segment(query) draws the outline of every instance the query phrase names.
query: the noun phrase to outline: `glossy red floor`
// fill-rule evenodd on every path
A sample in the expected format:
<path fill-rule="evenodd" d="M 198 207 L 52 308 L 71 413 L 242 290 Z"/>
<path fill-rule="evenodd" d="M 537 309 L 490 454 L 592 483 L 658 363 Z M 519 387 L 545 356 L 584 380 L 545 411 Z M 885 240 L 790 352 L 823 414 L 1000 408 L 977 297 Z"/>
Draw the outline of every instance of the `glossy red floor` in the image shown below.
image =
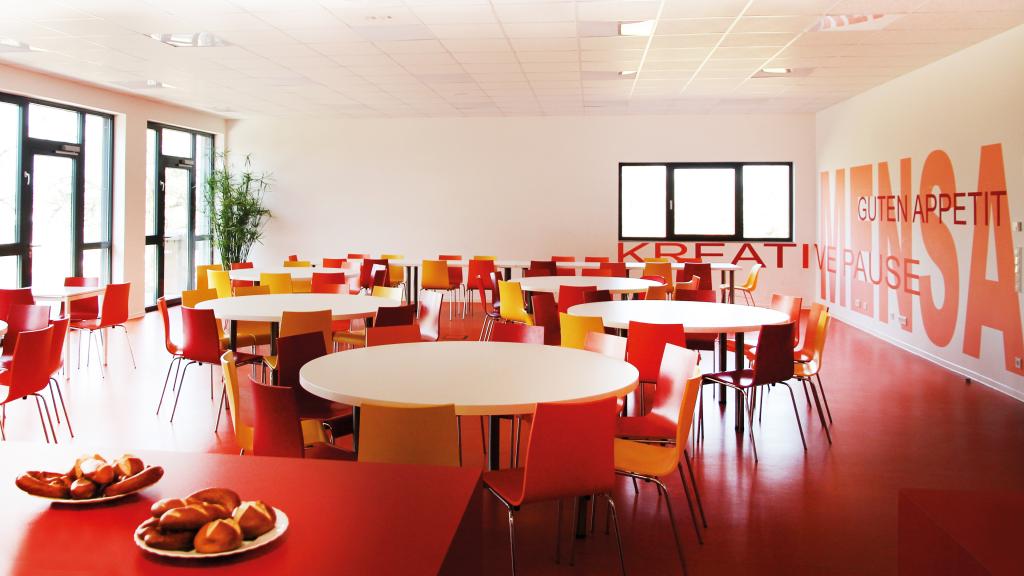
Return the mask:
<path fill-rule="evenodd" d="M 695 454 L 694 462 L 709 522 L 703 547 L 698 544 L 689 523 L 678 477 L 667 479 L 692 574 L 896 574 L 897 490 L 910 487 L 982 490 L 1019 490 L 1024 483 L 1024 404 L 957 376 L 836 321 L 831 326 L 823 373 L 835 422 L 831 448 L 799 389 L 797 400 L 807 435 L 808 451 L 801 448 L 787 392 L 777 388 L 766 400 L 763 424 L 755 425 L 761 462 L 754 466 L 747 441 L 734 433 L 731 408 L 724 411 L 708 397 L 705 401 L 706 438 Z M 154 414 L 168 360 L 157 315 L 152 314 L 129 325 L 139 369 L 131 370 L 122 334 L 114 334 L 106 377 L 102 377 L 94 354 L 91 368 L 75 371 L 64 391 L 79 447 L 108 453 L 139 448 L 193 451 L 236 452 L 228 426 L 223 422 L 220 434 L 213 434 L 215 408 L 209 397 L 209 369 L 191 369 L 174 424 L 168 424 L 169 406 L 158 417 Z M 617 574 L 618 567 L 613 537 L 603 534 L 604 508 L 599 509 L 598 531 L 593 537 L 577 542 L 575 567 L 567 566 L 569 514 L 565 515 L 562 564 L 554 564 L 555 505 L 539 505 L 520 512 L 518 528 L 521 574 Z M 644 484 L 636 497 L 629 481 L 621 480 L 615 496 L 621 520 L 627 567 L 631 574 L 679 574 L 664 505 L 653 486 Z M 503 509 L 488 497 L 485 501 L 485 567 L 488 574 L 509 573 L 507 525 Z M 7 441 L 43 442 L 33 403 L 19 401 L 7 409 Z M 465 428 L 465 465 L 483 465 L 478 428 L 473 422 Z M 442 324 L 444 336 L 476 338 L 479 318 Z M 61 442 L 68 442 L 67 428 L 61 425 Z"/>

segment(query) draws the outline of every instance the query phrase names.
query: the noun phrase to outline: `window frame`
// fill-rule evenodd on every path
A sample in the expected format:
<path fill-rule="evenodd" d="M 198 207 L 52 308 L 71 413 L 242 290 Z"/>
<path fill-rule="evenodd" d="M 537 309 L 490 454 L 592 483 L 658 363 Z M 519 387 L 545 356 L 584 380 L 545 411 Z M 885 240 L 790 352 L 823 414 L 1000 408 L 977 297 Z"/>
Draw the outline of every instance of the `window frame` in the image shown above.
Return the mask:
<path fill-rule="evenodd" d="M 745 161 L 741 162 L 619 162 L 618 167 L 618 224 L 617 235 L 619 241 L 678 241 L 691 242 L 700 241 L 723 242 L 792 242 L 794 235 L 794 184 L 795 180 L 794 165 L 792 161 Z M 735 197 L 734 206 L 735 232 L 730 235 L 675 234 L 675 222 L 674 173 L 678 168 L 701 169 L 733 169 L 735 181 L 734 192 Z M 743 166 L 787 166 L 789 170 L 789 200 L 788 211 L 789 217 L 788 236 L 779 238 L 745 237 L 743 225 Z M 623 208 L 622 172 L 624 167 L 663 166 L 666 170 L 666 204 L 665 208 L 666 226 L 666 233 L 664 237 L 654 237 L 624 236 L 622 228 Z"/>

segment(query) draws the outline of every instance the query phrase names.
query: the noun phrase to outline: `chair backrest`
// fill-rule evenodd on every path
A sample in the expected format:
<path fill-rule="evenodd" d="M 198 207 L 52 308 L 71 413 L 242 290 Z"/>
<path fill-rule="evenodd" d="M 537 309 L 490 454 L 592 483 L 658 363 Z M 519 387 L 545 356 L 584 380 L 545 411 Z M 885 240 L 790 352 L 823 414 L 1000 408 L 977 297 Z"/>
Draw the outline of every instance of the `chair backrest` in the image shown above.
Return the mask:
<path fill-rule="evenodd" d="M 490 334 L 490 341 L 534 344 L 541 345 L 545 344 L 545 338 L 546 328 L 543 326 L 531 326 L 523 324 L 513 323 L 495 323 Z"/>
<path fill-rule="evenodd" d="M 812 348 L 809 352 L 815 370 L 820 369 L 822 361 L 824 349 L 827 337 L 827 332 L 831 317 L 827 307 L 818 315 L 814 337 L 814 343 Z"/>
<path fill-rule="evenodd" d="M 584 293 L 584 303 L 607 302 L 612 301 L 612 296 L 609 290 L 595 290 Z"/>
<path fill-rule="evenodd" d="M 686 336 L 684 327 L 680 324 L 659 324 L 631 321 L 629 325 L 627 341 L 627 361 L 637 368 L 640 374 L 640 380 L 644 382 L 656 382 L 662 361 L 665 345 L 670 344 L 686 348 Z"/>
<path fill-rule="evenodd" d="M 471 258 L 477 260 L 485 260 L 496 261 L 497 257 L 496 256 L 488 255 L 475 255 Z"/>
<path fill-rule="evenodd" d="M 467 288 L 476 289 L 482 287 L 486 290 L 493 290 L 494 287 L 490 279 L 490 274 L 496 270 L 494 260 L 486 260 L 474 258 L 468 262 L 467 281 Z"/>
<path fill-rule="evenodd" d="M 643 295 L 643 299 L 648 300 L 665 300 L 668 298 L 669 290 L 669 286 L 662 284 L 661 285 L 651 286 L 648 287 L 646 293 Z M 646 277 L 642 279 L 654 280 L 653 279 L 661 280 L 661 277 Z"/>
<path fill-rule="evenodd" d="M 659 261 L 654 262 L 648 261 L 645 265 L 642 273 L 642 277 L 655 276 L 660 277 L 661 281 L 671 287 L 672 281 L 672 270 L 671 265 L 668 261 L 663 262 Z"/>
<path fill-rule="evenodd" d="M 557 346 L 561 344 L 561 331 L 558 307 L 555 302 L 553 294 L 544 292 L 531 294 L 531 300 L 533 308 L 533 324 L 544 328 L 544 343 L 548 345 Z"/>
<path fill-rule="evenodd" d="M 223 267 L 219 264 L 209 264 L 205 265 L 198 265 L 196 268 L 196 280 L 195 285 L 196 289 L 206 289 L 211 287 L 208 281 L 208 272 L 211 270 L 223 270 Z M 232 265 L 232 269 L 234 269 L 234 265 Z"/>
<path fill-rule="evenodd" d="M 677 281 L 688 281 L 695 277 L 701 278 L 697 287 L 700 290 L 713 290 L 711 264 L 707 263 L 685 262 L 682 267 L 677 276 Z"/>
<path fill-rule="evenodd" d="M 609 357 L 624 361 L 626 360 L 627 339 L 624 337 L 607 334 L 603 332 L 598 332 L 592 331 L 587 333 L 583 349 L 602 354 Z"/>
<path fill-rule="evenodd" d="M 230 263 L 231 270 L 246 269 L 250 269 L 254 268 L 254 264 L 251 262 L 240 262 L 236 263 Z"/>
<path fill-rule="evenodd" d="M 574 286 L 560 285 L 558 292 L 558 312 L 565 313 L 571 307 L 585 302 L 584 297 L 584 293 L 597 290 L 596 286 Z"/>
<path fill-rule="evenodd" d="M 512 503 L 517 505 L 533 501 L 541 501 L 573 496 L 606 493 L 612 490 L 615 484 L 613 439 L 615 434 L 616 398 L 609 397 L 600 400 L 575 403 L 539 403 L 534 414 L 525 456 L 523 475 L 523 489 L 521 501 Z"/>
<path fill-rule="evenodd" d="M 671 261 L 668 257 L 643 257 L 643 262 L 648 263 L 653 262 L 662 263 L 666 263 Z"/>
<path fill-rule="evenodd" d="M 771 297 L 770 308 L 788 315 L 790 320 L 794 326 L 799 326 L 802 307 L 802 298 L 783 294 L 773 293 Z M 799 331 L 794 329 L 793 340 L 793 347 L 797 346 L 799 342 Z"/>
<path fill-rule="evenodd" d="M 685 394 L 688 381 L 695 378 L 695 371 L 698 361 L 698 353 L 673 344 L 665 344 L 658 371 L 652 406 L 649 417 L 665 419 L 679 426 L 680 406 L 685 400 Z M 692 418 L 692 404 L 690 414 Z M 685 426 L 689 427 L 689 421 Z"/>
<path fill-rule="evenodd" d="M 745 281 L 741 287 L 746 290 L 751 292 L 756 289 L 758 282 L 760 273 L 764 267 L 759 263 L 752 264 L 752 266 Z"/>
<path fill-rule="evenodd" d="M 610 270 L 613 277 L 628 277 L 628 268 L 624 262 L 604 262 L 599 265 L 601 269 Z"/>
<path fill-rule="evenodd" d="M 581 269 L 581 276 L 588 277 L 612 277 L 614 272 L 610 269 L 604 268 L 598 268 L 594 269 Z"/>
<path fill-rule="evenodd" d="M 378 259 L 364 258 L 361 263 L 359 271 L 359 277 L 358 284 L 361 289 L 369 289 L 376 284 L 387 285 L 387 279 L 388 261 L 385 259 Z M 374 267 L 380 267 L 377 269 L 383 271 L 385 277 L 378 282 L 374 277 Z"/>
<path fill-rule="evenodd" d="M 315 293 L 323 293 L 321 288 L 325 285 L 347 285 L 347 277 L 345 273 L 341 272 L 324 273 L 322 272 L 312 272 L 311 291 Z"/>
<path fill-rule="evenodd" d="M 584 258 L 584 262 L 606 263 L 610 262 L 610 258 L 601 256 L 587 256 Z"/>
<path fill-rule="evenodd" d="M 680 301 L 707 302 L 713 303 L 717 302 L 717 293 L 713 290 L 703 290 L 698 289 L 694 290 L 675 290 L 674 299 Z"/>
<path fill-rule="evenodd" d="M 441 310 L 443 302 L 443 293 L 432 291 L 425 291 L 419 295 L 419 311 L 417 320 L 423 341 L 436 341 L 440 339 L 440 328 Z"/>
<path fill-rule="evenodd" d="M 408 304 L 398 306 L 378 308 L 373 324 L 374 327 L 405 326 L 414 324 L 417 310 L 415 304 Z"/>
<path fill-rule="evenodd" d="M 221 357 L 221 366 L 231 420 L 237 445 L 243 451 L 252 452 L 253 446 L 253 417 L 251 403 L 242 403 L 237 368 L 233 351 L 228 350 Z"/>
<path fill-rule="evenodd" d="M 347 262 L 347 258 L 322 258 L 322 267 L 325 268 L 337 269 L 344 268 Z"/>
<path fill-rule="evenodd" d="M 524 276 L 527 276 L 527 272 L 531 272 L 534 276 L 553 276 L 557 275 L 557 266 L 555 262 L 550 260 L 546 261 L 531 260 L 529 268 L 524 271 Z"/>
<path fill-rule="evenodd" d="M 305 261 L 293 260 L 289 259 L 289 260 L 283 262 L 282 266 L 286 268 L 300 268 L 311 267 L 311 261 Z"/>
<path fill-rule="evenodd" d="M 373 264 L 370 269 L 370 287 L 384 286 L 385 287 L 390 286 L 390 265 L 384 264 Z"/>
<path fill-rule="evenodd" d="M 30 331 L 37 331 L 45 328 L 49 325 L 50 307 L 39 305 L 29 305 L 17 304 L 10 307 L 7 320 L 8 328 L 3 341 L 3 353 L 8 356 L 14 353 L 18 339 L 22 333 Z"/>
<path fill-rule="evenodd" d="M 333 345 L 332 311 L 328 310 L 304 311 L 286 311 L 282 313 L 279 336 L 281 337 L 312 332 L 319 332 L 322 336 L 325 350 L 332 349 Z"/>
<path fill-rule="evenodd" d="M 218 298 L 227 298 L 232 296 L 232 284 L 230 278 L 230 272 L 218 269 L 207 269 L 207 276 L 208 280 L 207 285 L 216 290 Z"/>
<path fill-rule="evenodd" d="M 0 289 L 0 320 L 6 321 L 8 317 L 10 307 L 13 305 L 32 305 L 35 303 L 31 288 L 19 288 L 15 289 Z"/>
<path fill-rule="evenodd" d="M 370 258 L 370 254 L 352 253 L 347 253 L 347 259 L 354 260 L 364 260 Z"/>
<path fill-rule="evenodd" d="M 683 291 L 684 290 L 688 291 L 697 290 L 701 282 L 701 278 L 698 276 L 692 276 L 689 280 L 685 281 L 680 281 L 677 277 L 677 281 L 675 284 L 675 292 Z"/>
<path fill-rule="evenodd" d="M 261 285 L 256 286 L 234 286 L 234 296 L 239 297 L 261 295 L 267 295 L 271 294 L 269 286 Z"/>
<path fill-rule="evenodd" d="M 260 285 L 269 286 L 271 294 L 289 294 L 293 293 L 293 285 L 291 275 L 287 273 L 260 273 Z"/>
<path fill-rule="evenodd" d="M 794 353 L 792 341 L 792 334 L 794 330 L 794 323 L 763 326 L 760 331 L 753 364 L 753 385 L 781 382 L 793 376 L 793 367 Z"/>
<path fill-rule="evenodd" d="M 409 324 L 396 326 L 374 327 L 367 328 L 366 333 L 366 347 L 393 344 L 413 343 L 421 341 L 421 334 L 418 325 Z"/>
<path fill-rule="evenodd" d="M 218 364 L 221 356 L 220 339 L 220 327 L 212 309 L 199 309 L 181 306 L 183 340 L 182 353 L 184 359 L 212 364 Z"/>
<path fill-rule="evenodd" d="M 444 260 L 423 260 L 421 274 L 421 284 L 424 289 L 434 289 L 447 290 L 451 287 L 451 283 L 448 271 L 448 261 Z"/>
<path fill-rule="evenodd" d="M 161 317 L 163 328 L 165 343 L 165 349 L 171 354 L 175 354 L 177 351 L 172 339 L 169 313 L 165 297 L 161 297 L 157 299 L 157 308 Z"/>
<path fill-rule="evenodd" d="M 360 436 L 358 462 L 395 463 L 456 467 L 460 465 L 458 429 L 454 405 L 416 407 L 392 407 L 363 403 L 360 412 Z"/>
<path fill-rule="evenodd" d="M 576 272 L 574 268 L 562 267 L 557 266 L 557 263 L 562 262 L 575 262 L 575 257 L 571 256 L 552 256 L 551 259 L 556 265 L 556 275 L 563 276 L 575 276 Z"/>
<path fill-rule="evenodd" d="M 371 295 L 377 297 L 386 298 L 397 302 L 401 302 L 403 297 L 403 292 L 401 287 L 393 287 L 381 285 L 374 285 L 371 290 Z"/>
<path fill-rule="evenodd" d="M 286 256 L 286 262 L 297 262 L 298 260 L 298 255 L 294 254 Z"/>
<path fill-rule="evenodd" d="M 502 281 L 498 281 L 498 288 L 501 318 L 507 321 L 516 322 L 520 322 L 532 325 L 534 321 L 526 311 L 524 297 L 520 282 Z"/>
<path fill-rule="evenodd" d="M 804 328 L 803 340 L 799 351 L 808 355 L 812 353 L 815 346 L 819 320 L 822 313 L 828 313 L 828 307 L 820 303 L 814 302 L 810 308 L 807 321 Z"/>
<path fill-rule="evenodd" d="M 181 306 L 184 307 L 194 308 L 199 303 L 205 301 L 217 299 L 217 294 L 215 289 L 211 288 L 206 289 L 186 290 L 181 291 Z"/>
<path fill-rule="evenodd" d="M 79 299 L 70 302 L 67 313 L 71 319 L 94 319 L 98 317 L 99 313 L 99 299 L 96 295 L 92 297 Z M 100 285 L 99 278 L 95 277 L 66 277 L 64 281 L 64 286 L 69 287 L 97 287 Z"/>
<path fill-rule="evenodd" d="M 121 283 L 117 284 L 108 284 L 105 288 L 100 317 L 100 325 L 105 327 L 119 325 L 127 321 L 129 316 L 130 283 Z"/>
<path fill-rule="evenodd" d="M 68 316 L 51 321 L 50 325 L 53 329 L 48 360 L 48 368 L 51 375 L 61 368 L 63 361 L 63 352 L 69 325 L 71 320 Z"/>
<path fill-rule="evenodd" d="M 582 316 L 570 315 L 566 313 L 559 313 L 560 320 L 561 342 L 561 346 L 579 349 L 584 349 L 587 332 L 604 332 L 604 327 L 602 318 L 598 316 Z"/>
<path fill-rule="evenodd" d="M 48 358 L 51 353 L 51 346 L 54 330 L 52 326 L 47 325 L 41 329 L 24 331 L 19 335 L 13 351 L 8 382 L 10 386 L 3 404 L 36 393 L 47 387 L 51 374 Z"/>
<path fill-rule="evenodd" d="M 279 337 L 278 344 L 277 385 L 300 389 L 299 380 L 299 372 L 302 366 L 308 362 L 327 354 L 328 349 L 325 345 L 321 334 L 317 331 L 303 332 Z"/>
<path fill-rule="evenodd" d="M 389 285 L 400 283 L 405 281 L 405 266 L 393 265 L 389 264 L 388 269 Z M 389 261 L 396 260 L 402 260 L 406 257 L 401 254 L 382 254 L 381 258 Z"/>
<path fill-rule="evenodd" d="M 280 386 L 271 386 L 255 382 L 251 378 L 247 378 L 252 392 L 253 416 L 253 439 L 252 452 L 258 456 L 274 456 L 300 458 L 304 457 L 304 446 L 303 435 L 299 418 L 296 398 L 292 388 Z"/>

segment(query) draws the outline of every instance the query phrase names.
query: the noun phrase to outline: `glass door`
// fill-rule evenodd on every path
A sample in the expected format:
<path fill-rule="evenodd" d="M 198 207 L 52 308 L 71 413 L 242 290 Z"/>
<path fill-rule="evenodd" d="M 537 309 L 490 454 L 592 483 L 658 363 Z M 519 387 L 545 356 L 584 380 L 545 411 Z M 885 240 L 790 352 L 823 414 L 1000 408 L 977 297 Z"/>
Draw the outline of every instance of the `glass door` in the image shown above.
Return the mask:
<path fill-rule="evenodd" d="M 77 151 L 69 151 L 62 155 L 50 152 L 33 152 L 26 179 L 31 189 L 31 242 L 28 254 L 31 273 L 30 282 L 36 286 L 62 286 L 66 277 L 74 274 L 74 244 L 72 240 L 74 201 L 79 162 Z"/>
<path fill-rule="evenodd" d="M 169 298 L 179 297 L 183 290 L 189 289 L 190 271 L 192 267 L 189 244 L 189 232 L 191 225 L 195 171 L 193 166 L 181 160 L 174 160 L 163 166 L 161 183 L 164 199 L 164 226 L 162 252 L 163 294 Z"/>

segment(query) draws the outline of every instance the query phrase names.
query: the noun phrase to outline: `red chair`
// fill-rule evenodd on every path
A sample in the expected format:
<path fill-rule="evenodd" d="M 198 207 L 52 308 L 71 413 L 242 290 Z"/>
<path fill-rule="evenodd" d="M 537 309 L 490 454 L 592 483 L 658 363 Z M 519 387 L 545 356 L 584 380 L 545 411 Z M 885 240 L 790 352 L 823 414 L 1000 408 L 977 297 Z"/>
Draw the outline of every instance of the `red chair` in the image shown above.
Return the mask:
<path fill-rule="evenodd" d="M 395 344 L 414 343 L 421 341 L 420 328 L 416 325 L 398 325 L 400 326 L 371 327 L 366 330 L 366 347 Z"/>
<path fill-rule="evenodd" d="M 625 569 L 616 511 L 611 495 L 615 482 L 613 442 L 615 422 L 615 398 L 606 398 L 590 402 L 556 404 L 539 403 L 534 414 L 532 429 L 526 449 L 524 467 L 485 472 L 483 478 L 485 486 L 507 508 L 511 549 L 512 571 L 516 573 L 515 513 L 526 504 L 553 500 L 559 502 L 559 513 L 562 499 L 600 494 L 607 500 L 610 514 L 614 520 L 621 569 L 624 575 Z M 571 539 L 570 565 L 574 564 L 574 535 Z M 560 557 L 560 537 L 555 556 Z M 573 513 L 573 525 L 578 521 L 578 515 Z"/>
<path fill-rule="evenodd" d="M 655 324 L 631 321 L 628 328 L 626 360 L 638 369 L 640 383 L 638 387 L 639 393 L 639 405 L 636 412 L 642 415 L 645 409 L 645 392 L 646 384 L 655 384 L 659 376 L 663 353 L 666 345 L 671 344 L 684 348 L 687 344 L 687 339 L 684 327 L 679 324 Z"/>
<path fill-rule="evenodd" d="M 347 290 L 347 277 L 345 273 L 331 273 L 313 272 L 311 282 L 311 293 L 325 293 L 324 289 L 324 285 L 345 285 Z M 326 293 L 336 293 L 332 287 L 331 292 Z"/>
<path fill-rule="evenodd" d="M 0 407 L 6 409 L 6 405 L 14 401 L 31 396 L 35 397 L 38 411 L 46 442 L 50 443 L 51 431 L 54 443 L 56 443 L 56 436 L 46 399 L 41 393 L 47 386 L 49 382 L 51 364 L 49 360 L 54 329 L 50 325 L 39 330 L 25 331 L 18 336 L 9 370 L 0 372 L 0 386 L 6 388 L 6 394 L 0 401 Z M 1 420 L 0 422 L 0 438 L 6 440 Z M 46 420 L 42 419 L 44 408 L 46 413 Z M 47 422 L 51 428 L 47 432 Z"/>
<path fill-rule="evenodd" d="M 703 263 L 685 262 L 681 270 L 677 271 L 676 278 L 676 282 L 688 282 L 695 276 L 701 278 L 697 286 L 697 290 L 713 290 L 711 263 Z"/>
<path fill-rule="evenodd" d="M 786 314 L 795 327 L 799 327 L 802 308 L 802 298 L 775 293 L 772 293 L 769 308 Z M 759 338 L 759 335 L 752 337 L 747 337 L 744 344 L 744 354 L 747 359 L 752 361 L 756 353 L 756 349 Z M 799 330 L 794 329 L 793 342 L 794 349 L 799 349 Z M 727 351 L 735 351 L 736 341 L 731 338 L 726 341 Z"/>
<path fill-rule="evenodd" d="M 621 262 L 606 262 L 600 264 L 600 269 L 611 271 L 611 277 L 629 277 L 628 269 L 625 263 Z"/>
<path fill-rule="evenodd" d="M 2 352 L 0 356 L 0 368 L 6 368 L 11 363 L 18 339 L 20 338 L 20 334 L 24 332 L 41 330 L 48 326 L 51 309 L 46 306 L 16 304 L 10 307 L 7 319 L 8 329 L 3 341 Z"/>
<path fill-rule="evenodd" d="M 325 268 L 337 269 L 344 268 L 348 260 L 344 258 L 322 258 L 322 267 Z"/>
<path fill-rule="evenodd" d="M 733 388 L 741 393 L 748 413 L 750 437 L 755 462 L 759 461 L 753 433 L 754 391 L 760 386 L 771 384 L 782 384 L 789 390 L 799 431 L 805 452 L 806 446 L 799 414 L 792 389 L 787 381 L 793 376 L 793 363 L 794 359 L 793 340 L 794 324 L 788 324 L 762 326 L 752 368 L 713 373 L 704 377 L 705 383 L 718 384 Z"/>
<path fill-rule="evenodd" d="M 586 256 L 584 259 L 585 262 L 606 263 L 610 261 L 609 257 L 590 256 Z"/>
<path fill-rule="evenodd" d="M 230 263 L 230 270 L 248 269 L 252 269 L 254 266 L 252 262 L 242 262 L 238 263 Z M 254 281 L 240 280 L 231 280 L 231 287 L 250 287 L 255 285 Z"/>
<path fill-rule="evenodd" d="M 505 342 L 544 345 L 545 341 L 546 328 L 539 325 L 532 326 L 519 323 L 499 323 L 494 326 L 490 340 L 496 342 Z"/>
<path fill-rule="evenodd" d="M 388 274 L 388 261 L 381 259 L 371 259 L 367 258 L 362 260 L 359 270 L 358 284 L 358 288 L 369 292 L 374 285 L 382 285 L 387 286 Z M 382 269 L 384 273 L 379 283 L 374 276 L 375 272 L 379 272 Z M 378 270 L 373 270 L 376 265 Z"/>
<path fill-rule="evenodd" d="M 49 384 L 54 413 L 58 425 L 61 424 L 60 413 L 56 409 L 57 399 L 59 399 L 64 417 L 68 427 L 70 436 L 74 438 L 73 431 L 64 401 L 59 379 L 53 376 L 63 367 L 63 352 L 70 319 L 65 316 L 51 322 L 50 325 L 53 329 L 48 359 L 49 365 Z M 58 397 L 53 397 L 55 389 Z"/>
<path fill-rule="evenodd" d="M 674 443 L 679 425 L 680 408 L 683 402 L 687 381 L 694 377 L 699 358 L 697 353 L 668 343 L 664 349 L 650 412 L 641 417 L 620 417 L 617 421 L 616 437 L 658 443 Z M 706 529 L 707 524 L 689 455 L 684 446 L 683 453 L 689 473 L 702 522 Z M 697 525 L 692 504 L 687 493 L 687 498 L 698 539 L 702 541 L 701 532 Z M 680 463 L 677 467 L 684 487 L 686 482 Z"/>
<path fill-rule="evenodd" d="M 90 320 L 73 321 L 70 326 L 71 330 L 88 332 L 90 350 L 93 336 L 97 331 L 110 328 L 121 328 L 124 332 L 133 366 L 136 367 L 134 355 L 125 324 L 128 319 L 129 313 L 128 309 L 131 284 L 126 282 L 121 284 L 109 284 L 105 287 L 100 317 Z M 79 366 L 80 364 L 80 338 L 79 340 Z M 219 356 L 215 363 L 219 364 Z M 104 346 L 110 343 L 104 342 Z M 87 365 L 89 359 L 87 354 Z"/>
<path fill-rule="evenodd" d="M 172 357 L 165 376 L 164 389 L 165 389 L 171 373 L 172 368 L 176 365 L 180 368 L 180 362 L 182 358 L 182 346 L 173 340 L 168 309 L 165 296 L 157 299 L 157 307 L 160 314 L 163 325 L 165 349 Z"/>
<path fill-rule="evenodd" d="M 522 277 L 526 278 L 535 277 L 542 277 L 555 276 L 555 274 L 551 273 L 548 269 L 544 268 L 538 269 L 528 268 L 522 270 Z"/>
<path fill-rule="evenodd" d="M 494 287 L 490 279 L 490 274 L 496 271 L 494 260 L 489 260 L 471 259 L 468 264 L 468 269 L 466 283 L 466 288 L 468 292 L 470 310 L 472 313 L 472 303 L 473 291 L 479 291 L 481 287 L 485 290 L 493 291 Z"/>
<path fill-rule="evenodd" d="M 284 386 L 271 386 L 255 382 L 247 378 L 253 402 L 253 453 L 258 456 L 270 456 L 300 458 L 312 458 L 356 461 L 356 454 L 325 443 L 317 443 L 309 447 L 305 446 L 295 395 L 292 389 Z"/>
<path fill-rule="evenodd" d="M 599 268 L 595 269 L 581 269 L 581 276 L 588 277 L 612 277 L 613 274 L 611 269 L 606 269 Z"/>
<path fill-rule="evenodd" d="M 530 296 L 532 305 L 534 325 L 544 327 L 544 343 L 548 345 L 559 346 L 561 342 L 561 332 L 559 312 L 552 293 L 534 293 Z"/>
<path fill-rule="evenodd" d="M 567 313 L 569 308 L 578 304 L 584 303 L 584 293 L 597 290 L 596 286 L 574 286 L 560 285 L 558 293 L 558 313 Z"/>
<path fill-rule="evenodd" d="M 416 320 L 416 306 L 411 304 L 396 306 L 379 308 L 373 322 L 373 327 L 385 327 L 409 325 L 415 324 Z"/>
<path fill-rule="evenodd" d="M 300 385 L 299 374 L 301 368 L 307 363 L 327 354 L 323 334 L 319 332 L 309 332 L 288 336 L 283 336 L 278 339 L 277 385 L 292 388 L 294 392 L 299 420 L 316 420 L 326 424 L 331 433 L 331 439 L 352 433 L 352 410 L 350 406 L 330 401 L 311 394 Z"/>
<path fill-rule="evenodd" d="M 368 254 L 352 253 L 347 254 L 347 259 L 352 260 L 362 260 L 369 259 L 370 255 Z"/>
<path fill-rule="evenodd" d="M 30 288 L 20 288 L 16 289 L 0 289 L 0 320 L 6 321 L 8 317 L 10 307 L 13 305 L 34 305 L 35 301 Z"/>
<path fill-rule="evenodd" d="M 71 320 L 89 320 L 96 319 L 99 314 L 99 296 L 92 297 L 75 300 L 69 303 L 69 310 L 66 312 L 62 310 L 60 314 L 69 316 Z M 66 277 L 64 283 L 64 287 L 99 287 L 99 278 L 91 277 Z"/>
<path fill-rule="evenodd" d="M 525 269 L 523 273 L 524 277 L 529 277 L 528 272 L 532 272 L 532 276 L 557 276 L 557 267 L 554 261 L 543 261 L 531 260 L 529 268 Z"/>
<path fill-rule="evenodd" d="M 443 293 L 436 291 L 422 291 L 419 297 L 419 306 L 418 323 L 422 340 L 437 342 L 440 338 L 440 328 L 441 312 L 443 301 Z"/>
<path fill-rule="evenodd" d="M 609 290 L 595 290 L 584 293 L 584 303 L 607 302 L 612 301 L 612 296 Z"/>
<path fill-rule="evenodd" d="M 659 283 L 659 285 L 655 287 L 649 287 L 648 292 L 657 289 L 658 291 L 658 298 L 661 299 L 663 291 L 665 300 L 668 298 L 668 285 L 664 277 L 656 275 L 646 275 L 641 277 L 642 280 L 647 280 Z M 647 294 L 638 294 L 636 299 L 647 300 Z"/>
<path fill-rule="evenodd" d="M 576 272 L 574 268 L 562 267 L 557 266 L 557 262 L 575 262 L 575 257 L 569 256 L 552 256 L 550 260 L 556 264 L 556 275 L 561 276 L 575 276 Z"/>
<path fill-rule="evenodd" d="M 686 338 L 686 347 L 694 350 L 715 351 L 718 338 L 717 334 L 688 334 Z M 714 290 L 699 290 L 677 290 L 673 298 L 678 301 L 689 301 L 715 303 L 718 300 Z"/>

